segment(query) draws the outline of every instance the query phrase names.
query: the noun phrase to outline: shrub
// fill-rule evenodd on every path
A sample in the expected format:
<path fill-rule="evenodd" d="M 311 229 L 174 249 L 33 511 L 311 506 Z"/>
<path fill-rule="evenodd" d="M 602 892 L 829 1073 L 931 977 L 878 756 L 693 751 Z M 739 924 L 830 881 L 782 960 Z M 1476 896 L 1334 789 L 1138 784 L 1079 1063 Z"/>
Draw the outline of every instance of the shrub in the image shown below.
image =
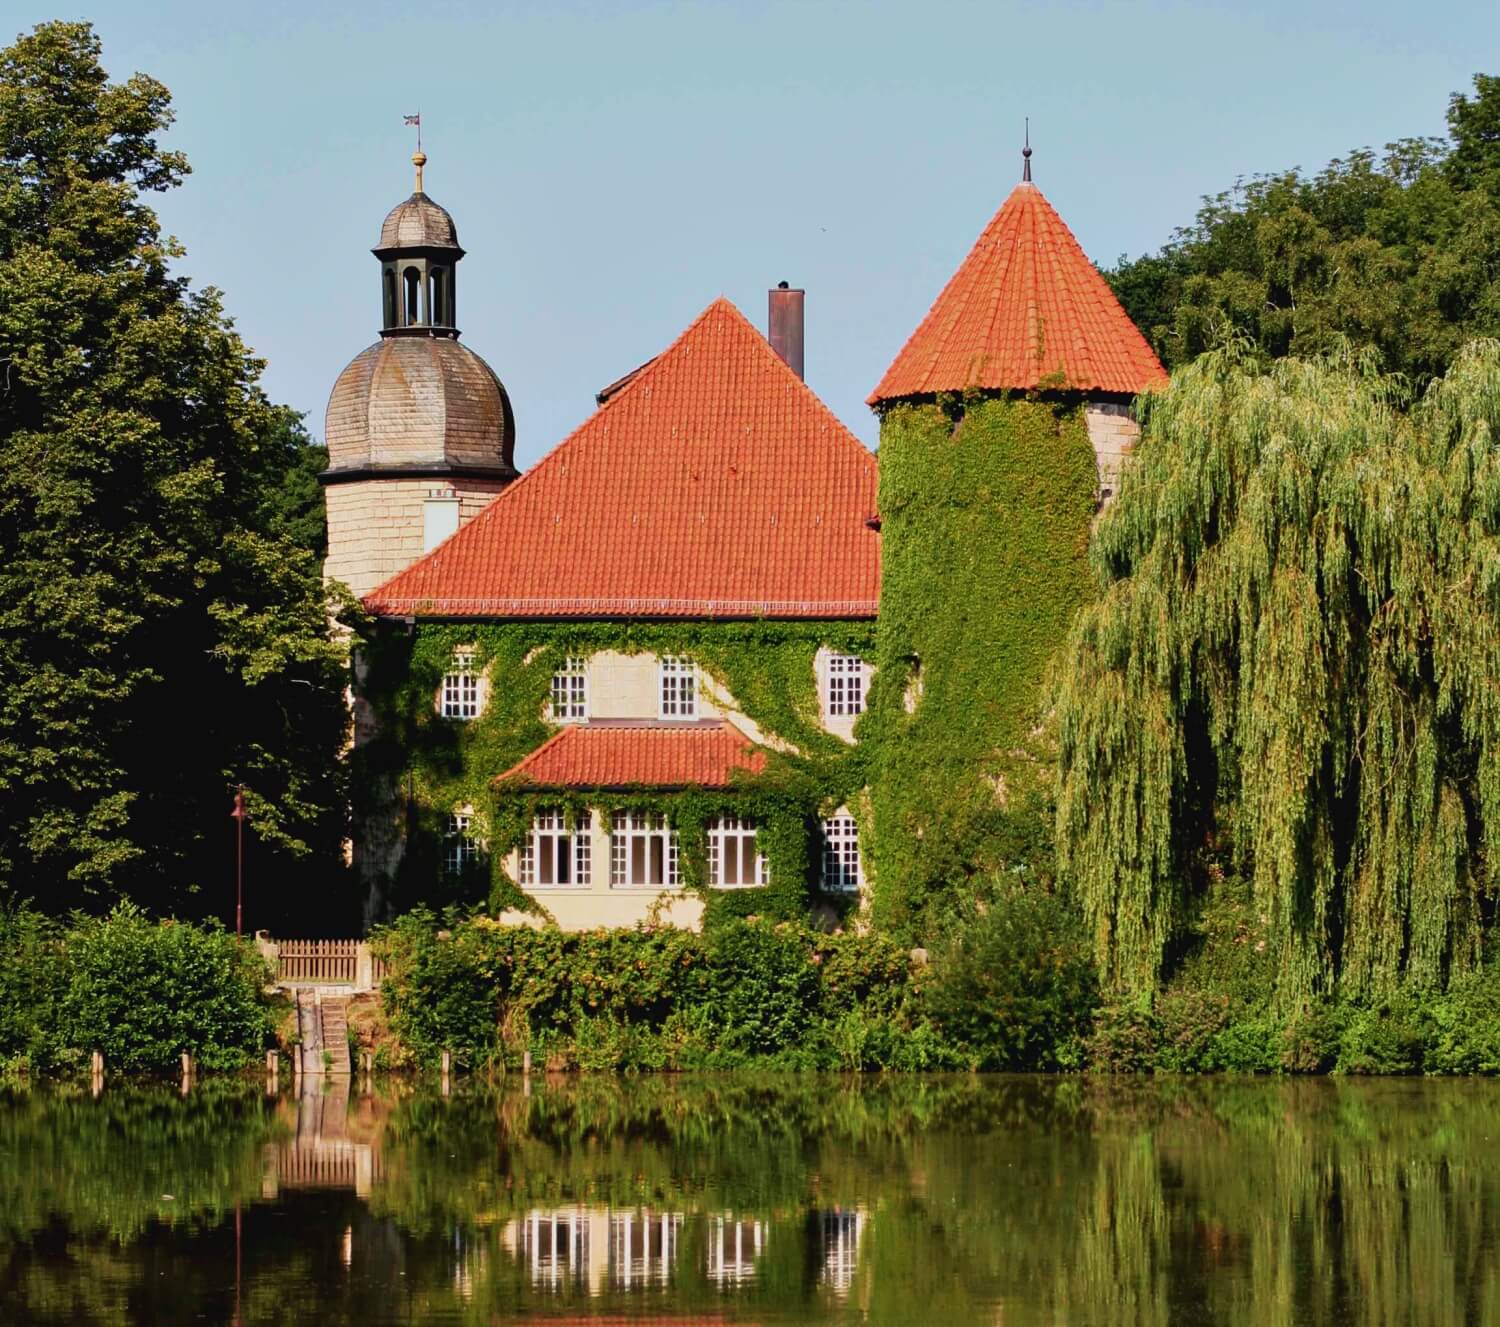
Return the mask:
<path fill-rule="evenodd" d="M 708 953 L 707 1001 L 709 1014 L 724 1050 L 734 1053 L 798 1057 L 811 1021 L 819 1013 L 820 989 L 818 965 L 814 964 L 805 930 L 790 924 L 771 925 L 752 921 L 733 921 L 719 928 L 712 937 Z"/>
<path fill-rule="evenodd" d="M 1381 1005 L 1349 1008 L 1340 1037 L 1334 1072 L 1350 1074 L 1409 1074 L 1421 1071 L 1426 1033 L 1422 1011 L 1409 996 L 1399 995 Z"/>
<path fill-rule="evenodd" d="M 1155 1070 L 1160 1043 L 1160 1025 L 1152 1009 L 1145 1002 L 1135 1001 L 1108 1005 L 1100 1009 L 1084 1046 L 1090 1071 L 1104 1073 L 1143 1073 Z"/>
<path fill-rule="evenodd" d="M 1500 1072 L 1500 969 L 1493 965 L 1456 979 L 1447 993 L 1433 1003 L 1425 1065 L 1429 1072 L 1459 1074 Z"/>
<path fill-rule="evenodd" d="M 106 918 L 76 918 L 65 940 L 66 986 L 59 1003 L 62 1043 L 81 1050 L 100 1049 L 111 1066 L 128 1070 L 163 1070 L 175 1066 L 182 1051 L 191 1051 L 205 1069 L 227 1069 L 241 1066 L 264 1047 L 273 1029 L 273 1016 L 263 990 L 271 974 L 252 944 L 235 939 L 216 924 L 200 926 L 151 919 L 133 905 L 121 903 Z"/>
<path fill-rule="evenodd" d="M 1156 1003 L 1158 1045 L 1155 1057 L 1156 1067 L 1168 1072 L 1191 1073 L 1223 1067 L 1220 1062 L 1218 1041 L 1229 1022 L 1229 996 L 1221 994 L 1193 989 L 1173 989 L 1164 993 Z"/>
<path fill-rule="evenodd" d="M 21 907 L 0 908 L 0 1064 L 23 1064 L 34 1069 L 55 1064 L 65 1051 L 59 1039 L 59 1007 L 66 980 L 62 939 L 57 926 L 39 914 Z"/>
<path fill-rule="evenodd" d="M 1075 913 L 1049 892 L 1000 887 L 979 902 L 934 959 L 927 985 L 927 1002 L 933 1023 L 973 1067 L 985 1069 L 1044 1069 L 1080 1067 L 1082 1040 L 1098 1000 L 1095 970 Z"/>

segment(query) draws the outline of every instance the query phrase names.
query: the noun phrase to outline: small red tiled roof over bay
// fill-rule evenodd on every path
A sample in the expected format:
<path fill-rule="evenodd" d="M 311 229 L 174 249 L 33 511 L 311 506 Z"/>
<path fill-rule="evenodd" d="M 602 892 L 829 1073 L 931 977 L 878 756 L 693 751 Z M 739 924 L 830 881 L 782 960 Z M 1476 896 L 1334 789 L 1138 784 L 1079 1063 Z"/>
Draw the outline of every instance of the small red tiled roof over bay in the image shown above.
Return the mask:
<path fill-rule="evenodd" d="M 766 753 L 734 725 L 724 720 L 688 721 L 617 721 L 596 721 L 567 726 L 493 782 L 505 788 L 546 788 L 623 789 L 638 787 L 682 788 L 692 786 L 716 789 L 730 787 L 737 773 L 761 773 L 766 766 Z"/>
<path fill-rule="evenodd" d="M 1072 390 L 1131 395 L 1166 382 L 1166 374 L 1155 354 L 1055 210 L 1033 184 L 1026 180 L 1012 191 L 868 399 L 869 404 L 968 389 L 1029 389 L 1062 377 Z"/>
<path fill-rule="evenodd" d="M 875 458 L 784 363 L 732 303 L 720 297 L 668 349 L 614 387 L 594 415 L 452 537 L 365 598 L 372 612 L 389 615 L 532 618 L 614 616 L 857 618 L 876 615 L 880 577 L 879 535 L 873 526 L 877 479 Z"/>

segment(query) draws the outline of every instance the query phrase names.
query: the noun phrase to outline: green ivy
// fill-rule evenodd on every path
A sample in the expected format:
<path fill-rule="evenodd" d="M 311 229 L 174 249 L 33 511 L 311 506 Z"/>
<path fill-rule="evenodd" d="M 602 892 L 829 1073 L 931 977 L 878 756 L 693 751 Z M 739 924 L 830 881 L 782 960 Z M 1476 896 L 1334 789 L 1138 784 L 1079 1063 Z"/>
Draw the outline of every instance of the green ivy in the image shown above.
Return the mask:
<path fill-rule="evenodd" d="M 1045 672 L 1077 608 L 1094 593 L 1085 551 L 1096 506 L 1096 463 L 1079 398 L 969 396 L 893 407 L 881 418 L 880 508 L 883 532 L 883 569 L 874 684 L 859 732 L 870 761 L 873 832 L 864 839 L 873 878 L 875 920 L 900 935 L 919 938 L 976 874 L 1000 870 L 1022 875 L 1050 871 L 1052 852 L 1045 753 L 1037 751 L 1038 702 Z"/>
<path fill-rule="evenodd" d="M 507 909 L 545 913 L 502 869 L 505 857 L 522 839 L 538 806 L 561 807 L 574 824 L 593 806 L 611 815 L 628 808 L 664 814 L 678 834 L 682 883 L 707 901 L 707 923 L 751 913 L 787 919 L 805 914 L 816 893 L 812 845 L 818 818 L 846 801 L 853 807 L 867 781 L 864 752 L 820 728 L 815 656 L 820 647 L 871 658 L 875 628 L 869 622 L 429 622 L 380 624 L 361 646 L 362 694 L 372 710 L 375 736 L 357 750 L 357 816 L 362 823 L 399 822 L 405 845 L 396 879 L 386 882 L 389 900 L 397 910 L 417 904 L 484 903 L 494 914 Z M 568 657 L 606 652 L 687 655 L 732 698 L 737 710 L 796 749 L 771 753 L 767 769 L 727 790 L 496 791 L 493 780 L 542 744 L 556 729 L 543 718 L 553 674 Z M 755 818 L 772 883 L 763 889 L 724 891 L 706 889 L 706 824 L 721 813 Z M 480 716 L 457 722 L 439 716 L 434 700 L 456 649 L 473 649 L 476 668 L 488 678 L 488 696 Z M 467 879 L 445 880 L 441 858 L 447 816 L 464 804 L 474 809 L 476 833 L 489 845 L 484 866 Z M 823 900 L 845 910 L 851 899 Z"/>

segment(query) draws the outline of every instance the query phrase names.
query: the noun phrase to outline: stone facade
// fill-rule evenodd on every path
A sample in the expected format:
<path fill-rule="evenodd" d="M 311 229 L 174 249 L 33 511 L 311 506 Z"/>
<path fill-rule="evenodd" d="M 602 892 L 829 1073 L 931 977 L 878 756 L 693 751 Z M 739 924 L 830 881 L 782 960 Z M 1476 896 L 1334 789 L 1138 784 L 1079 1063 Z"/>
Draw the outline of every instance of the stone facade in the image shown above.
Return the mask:
<path fill-rule="evenodd" d="M 325 488 L 329 538 L 325 577 L 346 584 L 356 596 L 364 596 L 424 554 L 424 507 L 429 500 L 458 497 L 460 526 L 473 517 L 505 487 L 506 481 L 473 479 L 452 483 L 441 480 L 395 477 L 330 484 Z"/>
<path fill-rule="evenodd" d="M 1093 400 L 1086 406 L 1085 417 L 1088 434 L 1094 449 L 1098 466 L 1101 503 L 1106 505 L 1117 492 L 1121 474 L 1140 436 L 1140 427 L 1133 417 L 1131 404 Z"/>

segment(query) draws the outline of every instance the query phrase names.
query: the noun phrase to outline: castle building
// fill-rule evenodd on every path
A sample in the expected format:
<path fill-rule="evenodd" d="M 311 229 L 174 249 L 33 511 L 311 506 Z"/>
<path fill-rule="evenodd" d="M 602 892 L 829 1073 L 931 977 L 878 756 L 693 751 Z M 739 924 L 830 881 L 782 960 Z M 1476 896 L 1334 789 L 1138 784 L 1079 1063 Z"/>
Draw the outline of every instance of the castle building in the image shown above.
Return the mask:
<path fill-rule="evenodd" d="M 770 339 L 725 298 L 713 300 L 670 346 L 598 393 L 595 413 L 521 477 L 513 469 L 514 420 L 500 379 L 458 340 L 454 272 L 462 255 L 452 218 L 422 192 L 420 155 L 416 192 L 387 216 L 379 239 L 383 332 L 339 377 L 328 406 L 329 574 L 360 593 L 377 626 L 360 646 L 354 851 L 371 923 L 409 904 L 489 895 L 509 920 L 553 921 L 567 930 L 661 919 L 697 926 L 709 912 L 839 916 L 865 905 L 873 873 L 861 836 L 880 812 L 880 771 L 857 741 L 876 682 L 893 526 L 881 517 L 888 485 L 880 464 L 802 381 L 802 293 L 783 284 L 769 293 Z M 1076 402 L 1097 456 L 1088 511 L 1111 491 L 1134 436 L 1130 399 L 1165 376 L 1150 350 L 1029 176 L 1029 169 L 870 398 L 878 410 L 923 409 L 951 394 L 1059 393 Z"/>

